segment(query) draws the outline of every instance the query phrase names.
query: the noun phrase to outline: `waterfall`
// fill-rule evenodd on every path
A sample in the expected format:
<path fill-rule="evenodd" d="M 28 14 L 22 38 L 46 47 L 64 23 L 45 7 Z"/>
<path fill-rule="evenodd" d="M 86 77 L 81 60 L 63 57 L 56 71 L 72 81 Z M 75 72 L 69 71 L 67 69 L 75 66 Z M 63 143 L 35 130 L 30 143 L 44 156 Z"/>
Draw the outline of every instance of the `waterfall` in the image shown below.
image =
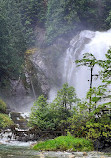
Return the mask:
<path fill-rule="evenodd" d="M 111 45 L 111 30 L 109 30 L 105 32 L 97 32 L 99 31 L 94 32 L 92 31 L 87 30 L 83 31 L 78 35 L 71 40 L 69 48 L 67 49 L 64 61 L 64 65 L 63 78 L 63 83 L 67 82 L 70 86 L 74 86 L 76 90 L 77 95 L 81 98 L 84 98 L 89 88 L 89 84 L 88 80 L 90 80 L 90 72 L 88 68 L 84 66 L 78 67 L 76 67 L 75 60 L 80 59 L 81 59 L 83 54 L 86 53 L 91 53 L 98 59 L 105 59 L 105 54 L 110 47 Z M 93 82 L 93 86 L 98 86 L 100 83 L 100 81 L 98 80 L 94 80 Z M 94 73 L 97 73 L 99 69 L 100 68 L 96 66 L 94 70 Z"/>

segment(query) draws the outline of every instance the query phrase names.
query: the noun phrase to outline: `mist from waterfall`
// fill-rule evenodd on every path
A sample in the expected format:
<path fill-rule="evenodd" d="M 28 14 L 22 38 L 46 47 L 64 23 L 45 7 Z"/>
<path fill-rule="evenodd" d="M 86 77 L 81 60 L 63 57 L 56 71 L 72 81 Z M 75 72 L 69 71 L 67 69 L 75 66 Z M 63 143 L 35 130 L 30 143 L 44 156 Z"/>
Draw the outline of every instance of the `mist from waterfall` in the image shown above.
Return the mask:
<path fill-rule="evenodd" d="M 64 66 L 63 79 L 63 83 L 67 82 L 70 86 L 74 86 L 76 90 L 76 92 L 79 98 L 85 98 L 87 92 L 89 88 L 90 72 L 89 68 L 84 66 L 78 67 L 76 67 L 75 60 L 81 59 L 83 54 L 86 53 L 91 53 L 98 59 L 104 60 L 105 58 L 105 54 L 110 47 L 111 45 L 111 30 L 109 30 L 106 32 L 95 32 L 86 30 L 84 31 L 83 31 L 78 35 L 71 40 L 70 45 L 66 52 L 66 56 L 64 60 Z M 93 82 L 93 86 L 97 86 L 100 84 L 100 80 L 99 79 L 97 80 L 94 78 Z M 100 69 L 99 67 L 95 66 L 93 73 L 96 74 L 97 74 Z"/>

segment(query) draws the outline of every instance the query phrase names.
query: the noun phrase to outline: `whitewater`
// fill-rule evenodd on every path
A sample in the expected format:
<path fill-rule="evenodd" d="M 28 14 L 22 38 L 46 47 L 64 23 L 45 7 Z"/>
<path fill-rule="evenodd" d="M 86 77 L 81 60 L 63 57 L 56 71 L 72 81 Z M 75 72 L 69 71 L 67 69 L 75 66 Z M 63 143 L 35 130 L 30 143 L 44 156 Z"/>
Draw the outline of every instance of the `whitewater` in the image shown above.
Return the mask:
<path fill-rule="evenodd" d="M 90 76 L 90 68 L 83 66 L 77 67 L 76 63 L 74 62 L 77 60 L 82 59 L 84 53 L 89 53 L 93 54 L 96 58 L 96 59 L 103 60 L 105 59 L 105 55 L 110 48 L 111 46 L 111 29 L 105 32 L 101 32 L 97 31 L 95 32 L 87 30 L 80 32 L 80 34 L 76 35 L 70 42 L 69 48 L 67 49 L 64 61 L 64 70 L 63 74 L 62 83 L 68 82 L 69 86 L 74 86 L 76 90 L 77 95 L 82 99 L 85 98 L 87 92 L 90 87 L 89 88 Z M 95 87 L 99 86 L 101 82 L 99 79 L 93 78 L 93 86 Z M 96 74 L 97 74 L 100 69 L 99 67 L 95 66 L 93 73 Z"/>

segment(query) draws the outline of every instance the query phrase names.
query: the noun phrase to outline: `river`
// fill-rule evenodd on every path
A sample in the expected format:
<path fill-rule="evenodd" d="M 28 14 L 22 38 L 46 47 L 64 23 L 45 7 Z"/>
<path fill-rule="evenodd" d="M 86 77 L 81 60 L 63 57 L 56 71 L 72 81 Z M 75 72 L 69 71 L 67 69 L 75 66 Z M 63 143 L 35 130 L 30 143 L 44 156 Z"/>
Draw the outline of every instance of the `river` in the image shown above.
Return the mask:
<path fill-rule="evenodd" d="M 1 144 L 0 147 L 0 158 L 111 158 L 111 152 L 106 154 L 102 152 L 93 152 L 95 151 L 86 153 L 84 152 L 58 152 L 60 151 L 56 152 L 41 152 L 30 149 L 30 147 L 28 146 L 17 146 L 5 145 Z"/>
<path fill-rule="evenodd" d="M 36 151 L 34 151 L 29 148 L 30 147 L 22 146 L 14 146 L 4 145 L 0 145 L 0 158 L 36 158 L 34 157 L 38 158 L 37 157 L 39 158 L 38 154 L 40 154 Z"/>

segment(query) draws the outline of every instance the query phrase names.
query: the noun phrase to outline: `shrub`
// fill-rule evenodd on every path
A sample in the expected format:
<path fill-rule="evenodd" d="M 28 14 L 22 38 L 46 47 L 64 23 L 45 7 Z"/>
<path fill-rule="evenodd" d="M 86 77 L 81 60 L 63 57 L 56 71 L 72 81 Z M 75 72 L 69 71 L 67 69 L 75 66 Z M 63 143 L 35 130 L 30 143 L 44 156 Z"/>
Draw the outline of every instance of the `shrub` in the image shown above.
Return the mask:
<path fill-rule="evenodd" d="M 61 136 L 56 138 L 52 140 L 48 140 L 43 142 L 40 142 L 33 147 L 33 149 L 38 150 L 45 150 L 54 151 L 58 150 L 63 151 L 67 150 L 76 151 L 89 151 L 93 150 L 93 146 L 92 142 L 83 138 L 74 138 L 74 137 L 70 135 L 68 136 Z"/>
<path fill-rule="evenodd" d="M 5 102 L 1 99 L 0 100 L 0 112 L 5 113 L 6 111 L 6 107 L 7 107 Z"/>
<path fill-rule="evenodd" d="M 7 114 L 4 114 L 0 113 L 0 128 L 4 128 L 9 127 L 14 124 L 13 123 L 13 122 Z"/>

